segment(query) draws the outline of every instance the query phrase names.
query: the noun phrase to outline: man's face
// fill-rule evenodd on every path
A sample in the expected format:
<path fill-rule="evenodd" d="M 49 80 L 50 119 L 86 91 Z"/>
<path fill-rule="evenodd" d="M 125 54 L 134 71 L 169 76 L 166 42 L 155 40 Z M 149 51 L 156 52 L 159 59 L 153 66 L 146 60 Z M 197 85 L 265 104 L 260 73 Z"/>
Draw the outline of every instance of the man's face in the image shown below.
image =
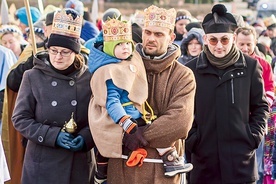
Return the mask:
<path fill-rule="evenodd" d="M 236 44 L 239 49 L 245 54 L 249 55 L 249 57 L 252 53 L 253 54 L 255 46 L 256 46 L 256 39 L 255 39 L 253 34 L 245 35 L 241 33 L 239 33 L 236 37 Z"/>
<path fill-rule="evenodd" d="M 272 38 L 276 37 L 276 27 L 274 28 L 267 29 L 267 31 L 266 31 L 268 36 L 270 37 L 268 38 Z"/>
<path fill-rule="evenodd" d="M 205 34 L 203 38 L 204 38 L 204 42 L 208 47 L 210 51 L 214 56 L 218 58 L 222 58 L 226 56 L 230 51 L 234 42 L 235 38 L 234 34 L 230 33 L 208 33 L 210 34 Z"/>
<path fill-rule="evenodd" d="M 142 43 L 145 54 L 151 56 L 159 56 L 167 52 L 168 45 L 172 43 L 175 38 L 175 34 L 168 28 L 151 26 L 150 26 L 143 28 L 142 38 L 143 42 Z"/>

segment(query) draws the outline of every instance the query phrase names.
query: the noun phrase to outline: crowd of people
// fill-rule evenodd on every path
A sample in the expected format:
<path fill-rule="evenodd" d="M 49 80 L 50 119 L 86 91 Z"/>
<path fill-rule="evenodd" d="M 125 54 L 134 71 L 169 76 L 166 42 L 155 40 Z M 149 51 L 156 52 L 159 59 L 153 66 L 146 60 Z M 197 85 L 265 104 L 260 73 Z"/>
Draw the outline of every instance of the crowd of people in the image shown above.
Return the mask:
<path fill-rule="evenodd" d="M 30 7 L 31 24 L 28 20 L 26 7 L 21 7 L 14 13 L 18 21 L 0 26 L 0 54 L 1 58 L 0 71 L 0 107 L 1 111 L 0 132 L 0 183 L 21 184 L 61 184 L 126 184 L 130 183 L 143 184 L 190 184 L 247 183 L 270 184 L 276 183 L 276 138 L 275 134 L 276 116 L 275 84 L 276 78 L 276 16 L 257 18 L 253 23 L 247 22 L 245 17 L 228 12 L 224 4 L 215 4 L 210 11 L 202 20 L 198 20 L 186 9 L 165 9 L 152 5 L 143 10 L 137 10 L 129 20 L 124 20 L 123 16 L 117 8 L 108 8 L 94 25 L 80 0 L 67 0 L 62 9 L 49 4 L 42 13 L 35 7 Z M 33 24 L 33 33 L 28 27 Z"/>

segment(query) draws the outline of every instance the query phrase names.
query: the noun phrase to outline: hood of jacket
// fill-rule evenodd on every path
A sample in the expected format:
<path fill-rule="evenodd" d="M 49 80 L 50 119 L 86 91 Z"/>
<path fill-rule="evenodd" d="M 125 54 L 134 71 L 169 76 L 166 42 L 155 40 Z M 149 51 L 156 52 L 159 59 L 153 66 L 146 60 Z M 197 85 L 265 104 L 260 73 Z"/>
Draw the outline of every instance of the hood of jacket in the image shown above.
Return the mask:
<path fill-rule="evenodd" d="M 186 37 L 183 38 L 181 45 L 181 51 L 182 55 L 186 55 L 188 54 L 187 50 L 188 52 L 188 45 L 191 40 L 196 39 L 201 45 L 202 47 L 203 45 L 203 39 L 204 31 L 202 29 L 198 28 L 193 28 L 187 33 Z"/>
<path fill-rule="evenodd" d="M 111 56 L 107 54 L 102 51 L 103 46 L 103 42 L 102 31 L 97 37 L 95 43 L 92 43 L 89 56 L 88 64 L 88 68 L 91 73 L 93 73 L 100 67 L 108 64 L 121 62 L 121 60 Z"/>

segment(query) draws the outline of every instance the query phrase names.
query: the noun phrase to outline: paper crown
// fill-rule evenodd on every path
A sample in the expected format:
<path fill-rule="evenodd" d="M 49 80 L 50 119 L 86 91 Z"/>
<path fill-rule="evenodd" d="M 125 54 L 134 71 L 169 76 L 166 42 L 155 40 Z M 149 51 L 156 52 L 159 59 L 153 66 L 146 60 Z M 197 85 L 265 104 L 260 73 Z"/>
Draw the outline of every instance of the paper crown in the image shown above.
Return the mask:
<path fill-rule="evenodd" d="M 270 17 L 263 18 L 265 19 L 263 20 L 266 27 L 268 27 L 274 24 L 276 24 L 276 19 L 274 15 L 273 13 Z"/>
<path fill-rule="evenodd" d="M 64 35 L 65 36 L 77 38 L 80 38 L 82 23 L 82 17 L 78 16 L 78 13 L 72 16 L 73 10 L 66 9 L 62 9 L 64 10 L 57 11 L 54 16 L 52 30 L 52 34 Z M 66 11 L 70 11 L 67 15 Z"/>
<path fill-rule="evenodd" d="M 103 37 L 105 42 L 123 40 L 132 40 L 132 34 L 131 25 L 130 23 L 125 21 L 121 21 L 117 19 L 109 19 L 104 23 L 102 27 L 103 31 Z"/>
<path fill-rule="evenodd" d="M 158 6 L 151 5 L 151 6 L 145 9 L 144 12 L 144 27 L 150 26 L 165 27 L 170 29 L 173 30 L 175 26 L 176 12 L 177 11 L 173 8 L 172 8 L 168 10 L 161 8 L 156 7 Z"/>

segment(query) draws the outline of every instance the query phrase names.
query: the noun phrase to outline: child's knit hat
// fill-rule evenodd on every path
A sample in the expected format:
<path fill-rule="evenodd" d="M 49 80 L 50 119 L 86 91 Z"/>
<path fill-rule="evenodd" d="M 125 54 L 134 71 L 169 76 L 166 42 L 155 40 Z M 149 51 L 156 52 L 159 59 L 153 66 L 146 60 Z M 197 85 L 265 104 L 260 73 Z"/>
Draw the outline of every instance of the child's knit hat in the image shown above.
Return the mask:
<path fill-rule="evenodd" d="M 120 43 L 125 42 L 131 42 L 133 46 L 133 50 L 134 48 L 134 46 L 132 38 L 132 34 L 131 25 L 129 22 L 125 21 L 121 21 L 119 16 L 119 19 L 115 19 L 115 18 L 105 21 L 102 28 L 103 28 L 103 36 L 104 42 L 103 51 L 107 54 L 115 57 L 114 52 L 115 46 Z"/>

